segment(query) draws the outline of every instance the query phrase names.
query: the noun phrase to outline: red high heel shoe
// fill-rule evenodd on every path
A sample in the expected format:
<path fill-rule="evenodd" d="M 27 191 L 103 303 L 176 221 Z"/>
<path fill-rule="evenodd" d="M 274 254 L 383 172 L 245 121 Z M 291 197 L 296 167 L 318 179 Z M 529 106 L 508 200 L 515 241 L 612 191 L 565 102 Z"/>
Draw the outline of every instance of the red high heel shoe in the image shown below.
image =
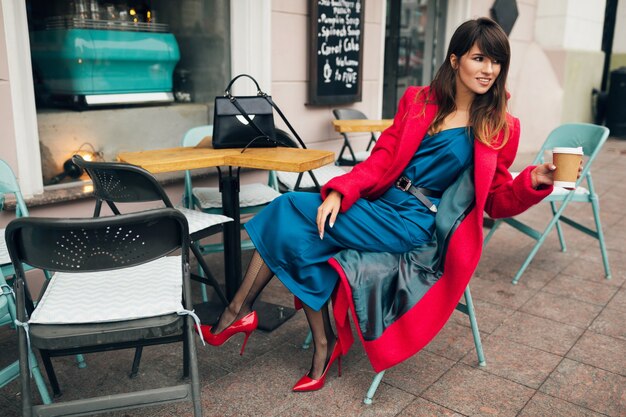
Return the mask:
<path fill-rule="evenodd" d="M 338 376 L 341 377 L 341 358 L 342 354 L 341 345 L 339 339 L 336 339 L 334 347 L 325 369 L 321 377 L 316 380 L 309 377 L 308 373 L 301 378 L 291 389 L 295 392 L 303 392 L 322 389 L 325 383 L 325 379 L 329 369 L 336 359 L 338 362 Z"/>
<path fill-rule="evenodd" d="M 229 338 L 238 333 L 245 333 L 245 338 L 239 355 L 243 355 L 244 350 L 249 337 L 252 332 L 257 329 L 258 323 L 258 319 L 256 311 L 252 311 L 241 319 L 233 323 L 221 332 L 216 334 L 211 333 L 212 326 L 206 325 L 200 325 L 200 329 L 205 341 L 212 346 L 220 346 L 228 340 Z"/>

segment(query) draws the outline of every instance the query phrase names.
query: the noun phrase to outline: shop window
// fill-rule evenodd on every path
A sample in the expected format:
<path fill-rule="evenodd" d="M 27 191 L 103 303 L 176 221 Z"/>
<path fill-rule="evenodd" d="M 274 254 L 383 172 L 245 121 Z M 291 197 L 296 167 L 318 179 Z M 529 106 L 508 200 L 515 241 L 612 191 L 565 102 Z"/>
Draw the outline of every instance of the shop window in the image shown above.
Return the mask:
<path fill-rule="evenodd" d="M 63 183 L 82 178 L 77 171 L 68 168 L 65 162 L 76 151 L 112 161 L 119 152 L 177 146 L 184 131 L 194 125 L 210 123 L 214 96 L 221 94 L 230 77 L 230 2 L 226 0 L 73 0 L 26 0 L 44 180 L 44 185 Z"/>

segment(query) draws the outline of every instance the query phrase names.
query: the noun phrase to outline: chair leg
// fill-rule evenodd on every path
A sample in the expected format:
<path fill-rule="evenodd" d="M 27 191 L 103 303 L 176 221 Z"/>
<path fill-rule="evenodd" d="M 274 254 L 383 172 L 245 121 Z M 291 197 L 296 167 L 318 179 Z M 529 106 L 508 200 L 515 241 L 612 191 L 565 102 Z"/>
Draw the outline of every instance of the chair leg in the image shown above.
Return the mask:
<path fill-rule="evenodd" d="M 206 286 L 207 285 L 201 284 L 200 289 L 201 289 L 201 293 L 202 301 L 204 302 L 208 302 L 208 294 Z M 204 272 L 199 262 L 198 264 L 198 275 L 204 278 Z M 197 244 L 197 247 L 201 254 L 202 254 L 203 251 L 199 244 L 200 243 L 195 242 L 191 245 Z M 194 252 L 194 257 L 195 255 L 197 259 L 197 257 Z"/>
<path fill-rule="evenodd" d="M 77 365 L 79 369 L 83 369 L 87 367 L 87 365 L 83 355 L 82 354 L 78 354 L 77 353 L 76 358 Z"/>
<path fill-rule="evenodd" d="M 205 284 L 201 283 L 200 290 L 201 288 L 201 293 L 202 301 L 204 302 L 208 302 L 208 294 L 207 287 Z M 201 277 L 205 278 L 203 269 L 199 264 L 198 266 L 198 273 Z"/>
<path fill-rule="evenodd" d="M 41 397 L 44 404 L 51 404 L 52 402 L 42 375 L 35 357 L 33 353 L 29 351 L 29 363 L 32 374 L 34 380 Z"/>
<path fill-rule="evenodd" d="M 19 358 L 20 374 L 22 405 L 22 417 L 32 417 L 32 398 L 30 382 L 30 373 L 29 360 L 28 347 L 25 329 L 21 327 L 17 329 L 18 331 L 18 338 Z"/>
<path fill-rule="evenodd" d="M 469 316 L 473 336 L 478 358 L 479 366 L 486 366 L 486 362 L 482 345 L 479 331 L 472 299 L 470 290 L 468 285 L 464 291 L 464 295 L 466 303 L 464 307 L 461 303 L 457 308 Z M 364 403 L 368 405 L 372 404 L 372 400 L 384 375 L 385 371 L 382 371 L 376 374 L 364 399 Z"/>
<path fill-rule="evenodd" d="M 193 324 L 190 315 L 185 318 L 184 350 L 183 361 L 183 368 L 187 370 L 187 374 L 191 373 L 191 392 L 194 411 L 194 417 L 202 417 L 201 398 L 200 390 L 199 373 L 197 365 L 197 353 L 194 338 L 194 333 L 192 329 Z"/>
<path fill-rule="evenodd" d="M 375 376 L 368 390 L 365 398 L 364 399 L 364 404 L 368 405 L 372 404 L 372 399 L 375 394 L 380 383 L 381 382 L 384 375 L 385 371 L 382 371 L 375 375 Z"/>
<path fill-rule="evenodd" d="M 49 404 L 52 402 L 45 383 L 40 371 L 38 363 L 34 355 L 30 349 L 28 349 L 28 362 L 30 370 L 44 404 Z M 0 275 L 0 281 L 2 285 L 0 289 L 0 296 L 4 296 L 8 306 L 8 312 L 11 319 L 11 323 L 14 323 L 15 319 L 17 318 L 15 300 L 10 292 L 11 291 L 6 282 L 3 275 Z M 17 369 L 15 369 L 16 372 L 20 372 L 19 368 L 20 366 L 20 361 L 16 362 Z"/>
<path fill-rule="evenodd" d="M 186 324 L 183 330 L 183 379 L 189 378 L 190 370 L 190 349 L 188 345 L 189 343 L 187 335 L 190 331 L 188 330 Z M 192 338 L 191 343 L 194 343 Z M 194 346 L 195 348 L 195 343 Z"/>
<path fill-rule="evenodd" d="M 518 270 L 512 281 L 512 284 L 516 285 L 538 251 L 542 244 L 545 239 L 545 235 L 535 244 L 520 268 Z"/>
<path fill-rule="evenodd" d="M 143 346 L 138 346 L 135 351 L 133 362 L 130 374 L 129 373 L 129 378 L 134 378 L 138 375 L 138 370 L 142 354 L 143 348 Z"/>
<path fill-rule="evenodd" d="M 503 221 L 499 219 L 499 220 L 494 221 L 493 225 L 488 233 L 485 237 L 483 241 L 483 247 L 486 246 L 489 241 L 492 237 L 495 232 L 502 222 Z"/>
<path fill-rule="evenodd" d="M 468 285 L 465 290 L 464 295 L 473 336 L 478 358 L 478 364 L 482 367 L 486 366 L 486 362 L 482 346 L 481 339 L 476 318 L 471 293 Z"/>
<path fill-rule="evenodd" d="M 591 199 L 592 208 L 597 234 L 598 239 L 604 266 L 606 279 L 611 279 L 611 273 L 610 266 L 608 260 L 608 253 L 607 251 L 600 219 L 599 212 L 599 205 L 597 197 L 594 195 Z"/>
<path fill-rule="evenodd" d="M 191 249 L 195 256 L 199 265 L 204 273 L 204 277 L 213 288 L 222 302 L 224 306 L 228 306 L 228 302 L 226 297 L 222 291 L 217 280 L 213 276 L 210 271 L 208 266 L 205 261 L 198 247 L 197 246 L 197 242 L 194 242 L 194 244 L 190 245 Z"/>
<path fill-rule="evenodd" d="M 56 398 L 60 397 L 62 393 L 61 392 L 59 384 L 53 367 L 51 361 L 50 357 L 47 351 L 43 350 L 40 350 L 42 361 L 45 369 L 53 392 L 53 396 Z"/>
<path fill-rule="evenodd" d="M 557 221 L 556 224 L 555 224 L 562 252 L 566 252 L 566 245 L 563 234 L 560 222 Z M 557 211 L 556 203 L 554 202 L 550 202 L 550 204 L 553 216 L 556 215 Z"/>
<path fill-rule="evenodd" d="M 312 333 L 309 329 L 309 331 L 302 345 L 302 349 L 307 349 L 310 347 L 312 340 Z"/>

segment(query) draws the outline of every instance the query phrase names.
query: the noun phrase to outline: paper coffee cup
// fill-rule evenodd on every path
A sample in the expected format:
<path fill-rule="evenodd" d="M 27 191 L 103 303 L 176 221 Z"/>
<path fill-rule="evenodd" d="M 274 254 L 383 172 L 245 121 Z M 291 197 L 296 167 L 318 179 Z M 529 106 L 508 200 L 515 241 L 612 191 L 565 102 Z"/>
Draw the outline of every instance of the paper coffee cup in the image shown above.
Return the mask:
<path fill-rule="evenodd" d="M 574 189 L 578 176 L 578 171 L 583 154 L 583 150 L 582 147 L 573 148 L 569 147 L 555 147 L 553 150 L 553 163 L 556 167 L 554 174 L 554 186 L 569 189 Z"/>

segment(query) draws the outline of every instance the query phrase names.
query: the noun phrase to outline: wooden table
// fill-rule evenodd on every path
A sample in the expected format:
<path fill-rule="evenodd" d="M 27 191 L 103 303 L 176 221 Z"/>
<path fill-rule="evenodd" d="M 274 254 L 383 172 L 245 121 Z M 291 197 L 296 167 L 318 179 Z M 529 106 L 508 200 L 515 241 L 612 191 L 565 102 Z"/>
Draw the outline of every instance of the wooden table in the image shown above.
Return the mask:
<path fill-rule="evenodd" d="M 393 119 L 382 119 L 378 120 L 364 119 L 341 119 L 332 121 L 335 130 L 343 135 L 344 139 L 343 145 L 337 157 L 337 165 L 344 166 L 353 166 L 357 163 L 366 158 L 368 154 L 362 155 L 358 157 L 351 144 L 347 134 L 349 133 L 370 132 L 369 141 L 367 145 L 366 151 L 369 151 L 371 146 L 375 144 L 376 140 L 374 133 L 383 131 L 393 123 Z M 347 150 L 349 157 L 343 157 Z"/>
<path fill-rule="evenodd" d="M 240 214 L 239 203 L 239 168 L 249 168 L 295 172 L 305 172 L 334 162 L 335 154 L 331 151 L 282 147 L 274 148 L 248 148 L 242 154 L 240 149 L 223 149 L 179 147 L 175 148 L 121 153 L 117 156 L 119 161 L 141 166 L 152 173 L 158 173 L 214 167 L 218 169 L 220 190 L 222 194 L 222 207 L 224 215 L 233 218 L 234 222 L 229 222 L 224 225 L 225 288 L 227 298 L 231 300 L 240 284 L 242 275 L 241 262 Z M 224 174 L 219 167 L 229 167 Z"/>
<path fill-rule="evenodd" d="M 241 154 L 241 149 L 222 149 L 183 147 L 164 149 L 121 153 L 117 156 L 120 161 L 138 165 L 153 173 L 159 173 L 213 167 L 225 166 L 296 172 L 305 172 L 334 162 L 334 153 L 331 151 L 280 147 L 276 148 L 249 148 Z"/>
<path fill-rule="evenodd" d="M 392 125 L 394 119 L 382 119 L 378 120 L 364 119 L 345 119 L 341 120 L 333 120 L 332 122 L 336 132 L 343 133 L 370 132 L 380 132 Z"/>

